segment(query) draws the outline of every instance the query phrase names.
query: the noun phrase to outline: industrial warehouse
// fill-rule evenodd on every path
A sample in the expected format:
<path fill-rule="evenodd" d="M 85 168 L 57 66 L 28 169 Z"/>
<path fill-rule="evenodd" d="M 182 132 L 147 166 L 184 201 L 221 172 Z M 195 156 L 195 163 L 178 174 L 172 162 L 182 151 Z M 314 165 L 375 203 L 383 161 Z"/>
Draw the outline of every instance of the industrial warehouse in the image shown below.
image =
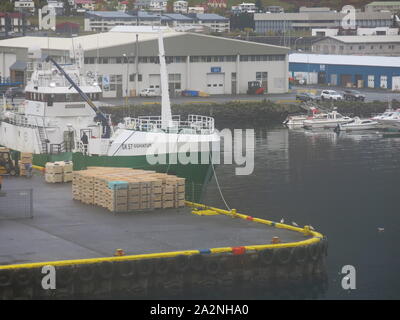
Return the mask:
<path fill-rule="evenodd" d="M 298 53 L 289 55 L 289 65 L 290 75 L 299 82 L 305 84 L 327 84 L 333 86 L 367 88 L 374 88 L 400 90 L 400 57 L 372 56 L 338 55 L 303 54 Z"/>
<path fill-rule="evenodd" d="M 38 57 L 38 52 L 43 56 L 50 55 L 62 63 L 68 63 L 72 57 L 78 55 L 79 47 L 83 51 L 85 73 L 97 74 L 104 98 L 108 98 L 138 95 L 144 89 L 150 88 L 159 91 L 160 85 L 160 78 L 157 47 L 158 31 L 149 26 L 118 26 L 108 32 L 71 38 L 35 37 L 24 37 L 0 41 L 0 70 L 3 80 L 26 83 L 31 73 L 31 62 Z M 164 34 L 166 57 L 168 68 L 170 94 L 175 95 L 184 90 L 196 90 L 211 94 L 246 94 L 249 83 L 257 81 L 264 89 L 266 93 L 284 93 L 288 91 L 288 56 L 289 48 L 193 33 L 175 31 L 165 27 Z"/>

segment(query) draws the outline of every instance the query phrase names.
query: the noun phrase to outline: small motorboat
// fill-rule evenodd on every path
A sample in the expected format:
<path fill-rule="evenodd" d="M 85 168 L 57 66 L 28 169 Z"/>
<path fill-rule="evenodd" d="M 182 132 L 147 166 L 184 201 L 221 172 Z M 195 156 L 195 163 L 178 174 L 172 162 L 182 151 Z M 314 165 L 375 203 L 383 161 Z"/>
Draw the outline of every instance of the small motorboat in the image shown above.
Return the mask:
<path fill-rule="evenodd" d="M 355 117 L 351 122 L 341 124 L 340 122 L 335 129 L 336 132 L 343 131 L 368 130 L 375 129 L 376 129 L 380 126 L 379 125 L 378 121 L 375 121 L 371 119 L 360 119 L 359 117 Z"/>
<path fill-rule="evenodd" d="M 314 107 L 310 107 L 310 113 L 308 114 L 296 115 L 288 116 L 283 123 L 284 125 L 291 126 L 303 126 L 305 120 L 308 120 L 316 118 L 322 118 L 327 114 L 325 113 L 320 113 L 322 112 L 318 109 Z"/>
<path fill-rule="evenodd" d="M 342 115 L 335 110 L 331 112 L 330 112 L 322 117 L 318 118 L 308 119 L 304 121 L 304 128 L 308 129 L 319 128 L 334 128 L 339 124 L 344 124 L 353 121 L 352 117 L 344 116 Z"/>
<path fill-rule="evenodd" d="M 399 130 L 400 128 L 400 109 L 398 109 L 394 111 L 388 111 L 383 114 L 380 116 L 375 118 L 381 126 L 382 127 L 390 129 L 394 129 Z"/>

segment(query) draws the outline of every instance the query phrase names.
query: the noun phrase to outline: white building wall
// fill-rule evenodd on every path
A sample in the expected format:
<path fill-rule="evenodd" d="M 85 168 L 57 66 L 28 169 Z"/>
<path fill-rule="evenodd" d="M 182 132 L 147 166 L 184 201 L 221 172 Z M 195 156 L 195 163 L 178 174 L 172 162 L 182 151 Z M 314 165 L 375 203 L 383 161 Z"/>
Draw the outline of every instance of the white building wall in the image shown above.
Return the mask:
<path fill-rule="evenodd" d="M 8 53 L 0 53 L 0 64 L 1 68 L 0 69 L 1 77 L 4 78 L 9 78 L 10 76 L 10 66 L 16 62 L 16 54 Z"/>
<path fill-rule="evenodd" d="M 324 36 L 337 36 L 339 31 L 338 29 L 320 28 L 318 29 L 312 29 L 312 36 L 316 36 L 318 35 L 317 33 L 323 32 L 324 34 Z"/>
<path fill-rule="evenodd" d="M 239 67 L 239 93 L 246 93 L 248 86 L 248 81 L 256 81 L 256 72 L 268 72 L 268 86 L 267 93 L 284 93 L 288 91 L 288 80 L 287 73 L 288 75 L 287 63 L 284 61 L 265 61 L 261 62 L 240 62 Z"/>
<path fill-rule="evenodd" d="M 272 61 L 244 62 L 240 61 L 238 71 L 236 62 L 207 62 L 171 63 L 166 66 L 169 74 L 181 74 L 181 90 L 195 90 L 207 92 L 211 89 L 207 87 L 208 75 L 213 74 L 211 68 L 219 68 L 222 70 L 217 74 L 223 74 L 223 94 L 232 94 L 232 73 L 238 73 L 237 78 L 239 90 L 238 94 L 246 94 L 249 81 L 255 81 L 257 72 L 268 72 L 268 89 L 267 93 L 284 93 L 288 91 L 288 66 L 286 61 Z M 100 75 L 122 75 L 122 80 L 123 96 L 126 91 L 127 76 L 136 73 L 137 75 L 135 64 L 129 64 L 128 70 L 125 64 L 100 64 L 96 66 L 95 64 L 85 65 L 85 72 L 89 71 L 96 72 Z M 151 63 L 141 63 L 139 66 L 139 72 L 142 76 L 142 81 L 138 82 L 138 91 L 150 87 L 150 75 L 160 74 L 159 65 Z M 103 97 L 116 97 L 117 91 L 103 91 Z M 136 86 L 134 81 L 129 81 L 128 92 L 130 93 Z"/>

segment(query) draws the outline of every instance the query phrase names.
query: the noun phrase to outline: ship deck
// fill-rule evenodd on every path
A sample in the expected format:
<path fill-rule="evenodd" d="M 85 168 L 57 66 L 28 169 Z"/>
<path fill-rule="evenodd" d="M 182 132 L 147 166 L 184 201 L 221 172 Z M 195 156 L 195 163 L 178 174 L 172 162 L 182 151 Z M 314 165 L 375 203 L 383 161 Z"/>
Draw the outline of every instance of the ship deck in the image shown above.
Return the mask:
<path fill-rule="evenodd" d="M 274 236 L 279 236 L 282 242 L 294 242 L 308 239 L 303 234 L 288 230 L 275 228 L 243 219 L 234 219 L 225 215 L 203 216 L 192 214 L 190 208 L 172 209 L 160 209 L 144 212 L 118 213 L 114 214 L 102 208 L 85 204 L 72 200 L 71 184 L 46 184 L 42 176 L 34 176 L 29 179 L 22 177 L 4 177 L 2 191 L 10 195 L 17 190 L 33 188 L 33 218 L 18 219 L 2 218 L 6 210 L 10 210 L 11 202 L 5 203 L 7 196 L 0 197 L 0 265 L 104 257 L 112 256 L 117 248 L 122 248 L 127 255 L 238 246 L 269 244 Z"/>

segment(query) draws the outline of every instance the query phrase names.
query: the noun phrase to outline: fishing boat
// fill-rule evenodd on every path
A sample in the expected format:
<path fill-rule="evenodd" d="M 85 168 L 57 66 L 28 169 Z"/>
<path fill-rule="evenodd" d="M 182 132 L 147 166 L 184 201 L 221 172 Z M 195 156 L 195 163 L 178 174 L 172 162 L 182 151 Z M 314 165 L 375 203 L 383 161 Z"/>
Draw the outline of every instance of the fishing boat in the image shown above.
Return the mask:
<path fill-rule="evenodd" d="M 214 128 L 214 118 L 200 115 L 188 115 L 186 120 L 177 115 L 172 115 L 168 91 L 168 78 L 162 33 L 160 29 L 158 38 L 162 95 L 161 116 L 153 117 L 146 116 L 134 118 L 126 117 L 123 122 L 113 127 L 110 115 L 103 114 L 98 107 L 101 91 L 96 78 L 83 73 L 83 53 L 70 65 L 60 65 L 51 57 L 36 63 L 30 80 L 25 89 L 25 101 L 11 111 L 5 102 L 0 117 L 0 145 L 17 151 L 33 153 L 33 164 L 43 167 L 48 161 L 68 160 L 73 161 L 75 171 L 90 166 L 110 166 L 148 169 L 172 173 L 186 178 L 188 184 L 202 188 L 203 182 L 210 178 L 212 172 L 210 162 L 198 160 L 208 159 L 214 145 L 219 142 L 219 135 Z M 186 156 L 190 153 L 190 159 Z"/>
<path fill-rule="evenodd" d="M 340 124 L 339 123 L 335 129 L 336 132 L 343 131 L 367 130 L 378 129 L 379 125 L 378 121 L 375 121 L 371 119 L 361 119 L 358 117 L 354 117 L 352 121 L 347 123 Z"/>
<path fill-rule="evenodd" d="M 328 113 L 319 118 L 308 119 L 304 121 L 304 128 L 308 129 L 319 128 L 334 128 L 339 124 L 343 124 L 351 122 L 353 120 L 351 117 L 345 116 L 342 115 L 335 110 L 333 111 Z"/>

